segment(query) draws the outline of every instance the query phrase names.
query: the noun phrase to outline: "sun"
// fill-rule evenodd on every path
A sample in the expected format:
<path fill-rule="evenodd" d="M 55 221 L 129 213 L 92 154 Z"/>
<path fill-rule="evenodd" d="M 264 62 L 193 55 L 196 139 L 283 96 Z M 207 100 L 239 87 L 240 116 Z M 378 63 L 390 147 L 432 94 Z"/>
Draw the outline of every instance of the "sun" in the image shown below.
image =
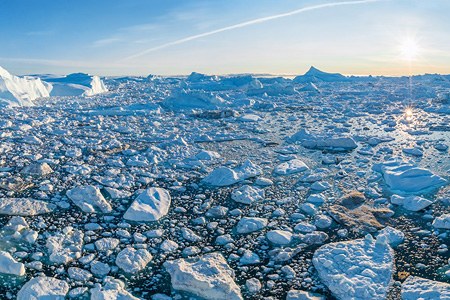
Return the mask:
<path fill-rule="evenodd" d="M 413 109 L 411 107 L 407 107 L 405 110 L 405 117 L 408 122 L 411 121 L 412 121 L 414 113 L 413 114 Z"/>
<path fill-rule="evenodd" d="M 402 59 L 410 61 L 416 59 L 420 52 L 420 48 L 416 40 L 409 38 L 403 41 L 400 45 L 400 56 Z"/>

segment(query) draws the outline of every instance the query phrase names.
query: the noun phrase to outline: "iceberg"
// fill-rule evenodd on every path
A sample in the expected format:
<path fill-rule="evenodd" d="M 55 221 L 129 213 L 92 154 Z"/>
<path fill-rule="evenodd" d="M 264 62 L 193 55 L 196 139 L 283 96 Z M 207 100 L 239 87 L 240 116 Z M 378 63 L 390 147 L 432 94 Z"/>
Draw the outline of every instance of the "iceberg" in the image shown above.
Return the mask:
<path fill-rule="evenodd" d="M 330 73 L 324 72 L 312 66 L 311 66 L 309 70 L 303 75 L 300 75 L 294 78 L 293 81 L 295 83 L 306 83 L 313 82 L 311 83 L 324 82 L 335 82 L 348 81 L 348 78 L 343 75 L 339 73 Z"/>
<path fill-rule="evenodd" d="M 33 106 L 36 99 L 45 97 L 49 97 L 49 90 L 52 86 L 47 85 L 38 78 L 26 77 L 19 77 L 11 74 L 6 70 L 0 66 L 0 106 L 14 107 L 17 106 Z"/>
<path fill-rule="evenodd" d="M 49 76 L 45 77 L 41 77 L 44 81 L 49 83 L 53 86 L 50 92 L 50 96 L 92 96 L 104 93 L 108 91 L 105 85 L 99 76 L 95 76 L 83 73 L 75 73 L 62 77 L 55 77 Z"/>

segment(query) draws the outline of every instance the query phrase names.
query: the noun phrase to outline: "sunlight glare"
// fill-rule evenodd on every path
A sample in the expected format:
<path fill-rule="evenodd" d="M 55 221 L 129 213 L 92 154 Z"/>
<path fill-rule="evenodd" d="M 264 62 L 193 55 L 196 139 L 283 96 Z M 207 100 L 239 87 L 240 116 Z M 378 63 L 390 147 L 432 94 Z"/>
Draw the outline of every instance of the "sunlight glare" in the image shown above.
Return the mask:
<path fill-rule="evenodd" d="M 405 117 L 407 121 L 411 121 L 413 117 L 413 111 L 412 109 L 408 107 L 408 108 L 405 109 Z"/>
<path fill-rule="evenodd" d="M 400 54 L 401 58 L 402 58 L 409 61 L 416 59 L 420 51 L 420 48 L 416 40 L 409 38 L 410 39 L 406 39 L 401 43 L 400 48 Z"/>

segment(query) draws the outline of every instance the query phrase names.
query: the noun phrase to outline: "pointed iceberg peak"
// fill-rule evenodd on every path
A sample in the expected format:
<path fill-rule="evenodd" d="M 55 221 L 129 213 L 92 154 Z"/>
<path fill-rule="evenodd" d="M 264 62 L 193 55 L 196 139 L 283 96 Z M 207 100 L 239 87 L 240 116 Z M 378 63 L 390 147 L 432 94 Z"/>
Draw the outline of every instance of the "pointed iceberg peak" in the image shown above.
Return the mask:
<path fill-rule="evenodd" d="M 321 73 L 326 73 L 322 71 L 321 71 L 313 66 L 310 66 L 309 70 L 305 73 L 305 75 L 308 74 L 314 74 Z"/>
<path fill-rule="evenodd" d="M 299 83 L 306 83 L 310 82 L 314 83 L 321 82 L 333 82 L 346 81 L 349 79 L 343 75 L 339 73 L 328 73 L 320 70 L 313 66 L 311 66 L 307 72 L 303 75 L 298 76 L 294 78 L 294 82 Z"/>

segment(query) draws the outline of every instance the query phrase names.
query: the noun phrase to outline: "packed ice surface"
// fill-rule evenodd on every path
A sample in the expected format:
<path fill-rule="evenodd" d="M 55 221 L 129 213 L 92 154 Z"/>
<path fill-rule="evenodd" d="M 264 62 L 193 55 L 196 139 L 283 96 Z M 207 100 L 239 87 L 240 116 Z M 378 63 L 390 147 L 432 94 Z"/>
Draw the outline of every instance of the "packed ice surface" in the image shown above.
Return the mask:
<path fill-rule="evenodd" d="M 450 216 L 449 155 L 450 135 L 449 76 L 437 75 L 392 78 L 380 77 L 348 77 L 312 69 L 295 80 L 251 75 L 219 76 L 194 73 L 186 77 L 125 77 L 103 79 L 109 91 L 88 97 L 80 95 L 91 87 L 93 76 L 80 74 L 63 77 L 39 76 L 62 89 L 78 83 L 77 96 L 53 96 L 33 100 L 34 105 L 0 109 L 0 297 L 26 299 L 40 298 L 100 299 L 180 299 L 184 297 L 252 299 L 318 299 L 345 298 L 343 288 L 361 299 L 400 299 L 402 293 L 431 291 L 450 282 L 449 245 Z M 412 116 L 404 114 L 407 107 L 413 110 Z M 413 278 L 423 278 L 434 283 L 430 284 Z"/>

